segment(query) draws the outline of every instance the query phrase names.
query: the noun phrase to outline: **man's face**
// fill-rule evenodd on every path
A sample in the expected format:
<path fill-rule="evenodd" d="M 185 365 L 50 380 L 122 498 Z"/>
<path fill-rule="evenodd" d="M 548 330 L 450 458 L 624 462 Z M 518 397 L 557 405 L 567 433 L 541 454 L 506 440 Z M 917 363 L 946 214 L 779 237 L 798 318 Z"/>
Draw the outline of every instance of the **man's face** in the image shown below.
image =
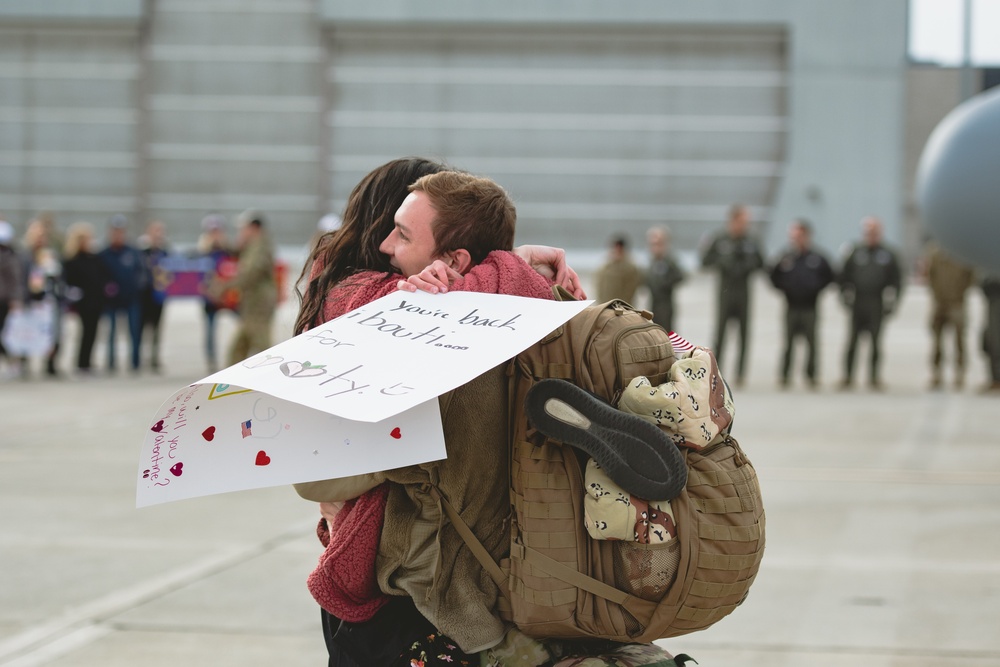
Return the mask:
<path fill-rule="evenodd" d="M 789 229 L 789 237 L 791 245 L 796 249 L 800 251 L 803 251 L 807 249 L 809 244 L 809 234 L 804 227 L 794 222 Z"/>
<path fill-rule="evenodd" d="M 737 237 L 741 237 L 746 234 L 749 224 L 749 212 L 745 207 L 741 207 L 732 213 L 733 214 L 729 221 L 729 231 L 732 236 Z"/>
<path fill-rule="evenodd" d="M 391 265 L 406 277 L 410 276 L 418 273 L 438 258 L 437 248 L 433 233 L 433 224 L 436 217 L 436 213 L 426 193 L 419 191 L 409 193 L 394 216 L 395 226 L 393 230 L 380 245 L 379 250 L 388 256 Z"/>
<path fill-rule="evenodd" d="M 647 240 L 650 253 L 653 257 L 660 258 L 666 255 L 668 248 L 668 240 L 665 233 L 659 230 L 651 230 L 647 236 Z"/>
<path fill-rule="evenodd" d="M 864 220 L 863 227 L 863 238 L 866 244 L 873 247 L 879 244 L 882 238 L 882 230 L 880 221 L 874 218 L 868 218 Z"/>
<path fill-rule="evenodd" d="M 147 229 L 147 233 L 151 246 L 156 247 L 161 247 L 165 241 L 165 231 L 164 226 L 160 221 L 150 223 Z"/>

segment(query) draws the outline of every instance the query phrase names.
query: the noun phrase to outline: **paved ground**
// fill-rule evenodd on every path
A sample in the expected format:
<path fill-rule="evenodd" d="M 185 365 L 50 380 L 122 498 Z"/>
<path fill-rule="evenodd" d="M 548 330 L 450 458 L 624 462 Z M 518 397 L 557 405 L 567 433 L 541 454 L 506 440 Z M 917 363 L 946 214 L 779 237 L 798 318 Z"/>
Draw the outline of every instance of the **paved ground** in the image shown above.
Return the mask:
<path fill-rule="evenodd" d="M 750 379 L 736 394 L 738 412 L 735 431 L 759 471 L 768 511 L 768 548 L 758 580 L 743 608 L 708 631 L 663 642 L 670 650 L 692 654 L 703 665 L 975 667 L 1000 664 L 1000 441 L 995 424 L 1000 396 L 976 393 L 985 378 L 981 356 L 974 350 L 966 390 L 928 392 L 927 296 L 919 285 L 908 289 L 901 314 L 888 324 L 884 393 L 835 391 L 846 324 L 833 294 L 823 303 L 823 388 L 780 391 L 775 382 L 781 307 L 763 281 L 757 286 Z M 196 303 L 180 301 L 167 305 L 166 373 L 85 380 L 5 382 L 0 392 L 0 666 L 109 666 L 325 665 L 316 607 L 303 584 L 319 553 L 312 531 L 316 510 L 285 487 L 184 501 L 140 510 L 133 508 L 137 449 L 150 415 L 174 390 L 203 376 L 199 311 Z M 679 330 L 692 340 L 709 343 L 711 282 L 699 276 L 681 291 Z M 276 331 L 289 332 L 293 305 L 283 306 Z M 973 322 L 982 320 L 978 294 L 973 301 Z M 220 332 L 224 340 L 233 329 L 228 321 Z"/>

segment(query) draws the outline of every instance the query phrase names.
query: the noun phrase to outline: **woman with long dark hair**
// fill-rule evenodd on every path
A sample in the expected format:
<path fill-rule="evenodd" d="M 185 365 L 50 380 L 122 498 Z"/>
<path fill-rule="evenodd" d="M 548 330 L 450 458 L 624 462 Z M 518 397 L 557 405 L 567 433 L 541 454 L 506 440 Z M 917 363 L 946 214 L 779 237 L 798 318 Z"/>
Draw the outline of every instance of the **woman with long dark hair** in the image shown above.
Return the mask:
<path fill-rule="evenodd" d="M 407 596 L 386 597 L 375 583 L 374 553 L 385 516 L 391 512 L 423 512 L 423 508 L 410 505 L 399 481 L 375 474 L 296 486 L 302 496 L 320 502 L 325 519 L 320 521 L 318 533 L 327 550 L 309 581 L 311 591 L 324 608 L 322 613 L 331 666 L 410 665 L 409 655 L 430 664 L 479 664 L 479 657 L 464 654 L 456 642 L 441 634 L 435 618 L 425 618 Z M 394 229 L 394 216 L 416 181 L 449 170 L 442 164 L 421 158 L 405 158 L 388 162 L 366 175 L 350 194 L 343 216 L 343 227 L 321 237 L 312 251 L 298 282 L 303 297 L 294 332 L 299 333 L 348 311 L 367 295 L 394 290 L 401 277 L 378 248 Z M 576 274 L 566 268 L 563 251 L 545 247 L 525 247 L 513 252 L 492 253 L 469 272 L 465 283 L 485 282 L 500 262 L 517 278 L 511 282 L 524 285 L 525 295 L 551 298 L 550 287 L 554 281 L 540 276 L 560 276 L 563 285 L 583 297 Z M 343 582 L 366 581 L 364 589 L 353 588 Z M 361 543 L 367 546 L 368 559 L 358 557 Z M 401 566 L 404 571 L 422 567 L 410 563 Z M 420 542 L 414 538 L 414 551 L 421 552 Z M 469 624 L 477 623 L 475 615 L 470 613 Z M 390 497 L 390 487 L 400 491 Z M 432 656 L 430 663 L 418 656 Z M 416 522 L 427 523 L 423 515 Z M 511 283 L 503 289 L 516 289 Z"/>

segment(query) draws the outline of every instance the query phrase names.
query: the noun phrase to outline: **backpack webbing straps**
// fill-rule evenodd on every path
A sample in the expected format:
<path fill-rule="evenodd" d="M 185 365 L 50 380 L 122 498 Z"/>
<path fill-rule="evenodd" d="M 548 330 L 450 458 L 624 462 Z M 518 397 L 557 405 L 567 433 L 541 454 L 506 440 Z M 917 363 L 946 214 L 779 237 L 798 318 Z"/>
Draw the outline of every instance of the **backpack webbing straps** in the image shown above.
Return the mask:
<path fill-rule="evenodd" d="M 494 581 L 500 590 L 501 595 L 505 598 L 510 599 L 508 578 L 500 567 L 493 559 L 491 555 L 468 526 L 457 511 L 435 485 L 428 485 L 430 495 L 440 503 L 451 523 L 477 559 Z"/>
<path fill-rule="evenodd" d="M 614 587 L 594 578 L 588 576 L 535 550 L 519 544 L 513 544 L 512 549 L 512 558 L 518 556 L 533 568 L 543 571 L 550 575 L 571 585 L 617 604 L 626 609 L 641 622 L 649 615 L 648 607 L 655 605 L 634 597 Z"/>

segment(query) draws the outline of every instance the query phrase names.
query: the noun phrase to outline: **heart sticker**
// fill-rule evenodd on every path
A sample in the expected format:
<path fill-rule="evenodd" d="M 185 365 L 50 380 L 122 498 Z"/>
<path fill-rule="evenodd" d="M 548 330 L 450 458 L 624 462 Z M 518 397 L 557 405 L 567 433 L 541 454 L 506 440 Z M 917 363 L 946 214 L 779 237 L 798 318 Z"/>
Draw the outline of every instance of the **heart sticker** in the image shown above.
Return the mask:
<path fill-rule="evenodd" d="M 272 459 L 268 456 L 264 450 L 261 450 L 257 453 L 255 461 L 255 465 L 260 466 L 268 466 Z"/>
<path fill-rule="evenodd" d="M 216 429 L 213 425 L 203 430 L 202 435 L 206 441 L 212 441 L 214 438 Z"/>
<path fill-rule="evenodd" d="M 161 419 L 154 424 L 151 428 L 151 431 L 158 433 L 162 431 L 164 424 L 164 420 Z"/>
<path fill-rule="evenodd" d="M 179 462 L 173 466 L 169 470 L 173 475 L 178 477 L 182 475 L 183 471 L 183 463 Z"/>
<path fill-rule="evenodd" d="M 400 439 L 401 437 L 401 431 L 399 427 L 395 427 L 390 433 L 391 437 L 395 439 Z"/>

